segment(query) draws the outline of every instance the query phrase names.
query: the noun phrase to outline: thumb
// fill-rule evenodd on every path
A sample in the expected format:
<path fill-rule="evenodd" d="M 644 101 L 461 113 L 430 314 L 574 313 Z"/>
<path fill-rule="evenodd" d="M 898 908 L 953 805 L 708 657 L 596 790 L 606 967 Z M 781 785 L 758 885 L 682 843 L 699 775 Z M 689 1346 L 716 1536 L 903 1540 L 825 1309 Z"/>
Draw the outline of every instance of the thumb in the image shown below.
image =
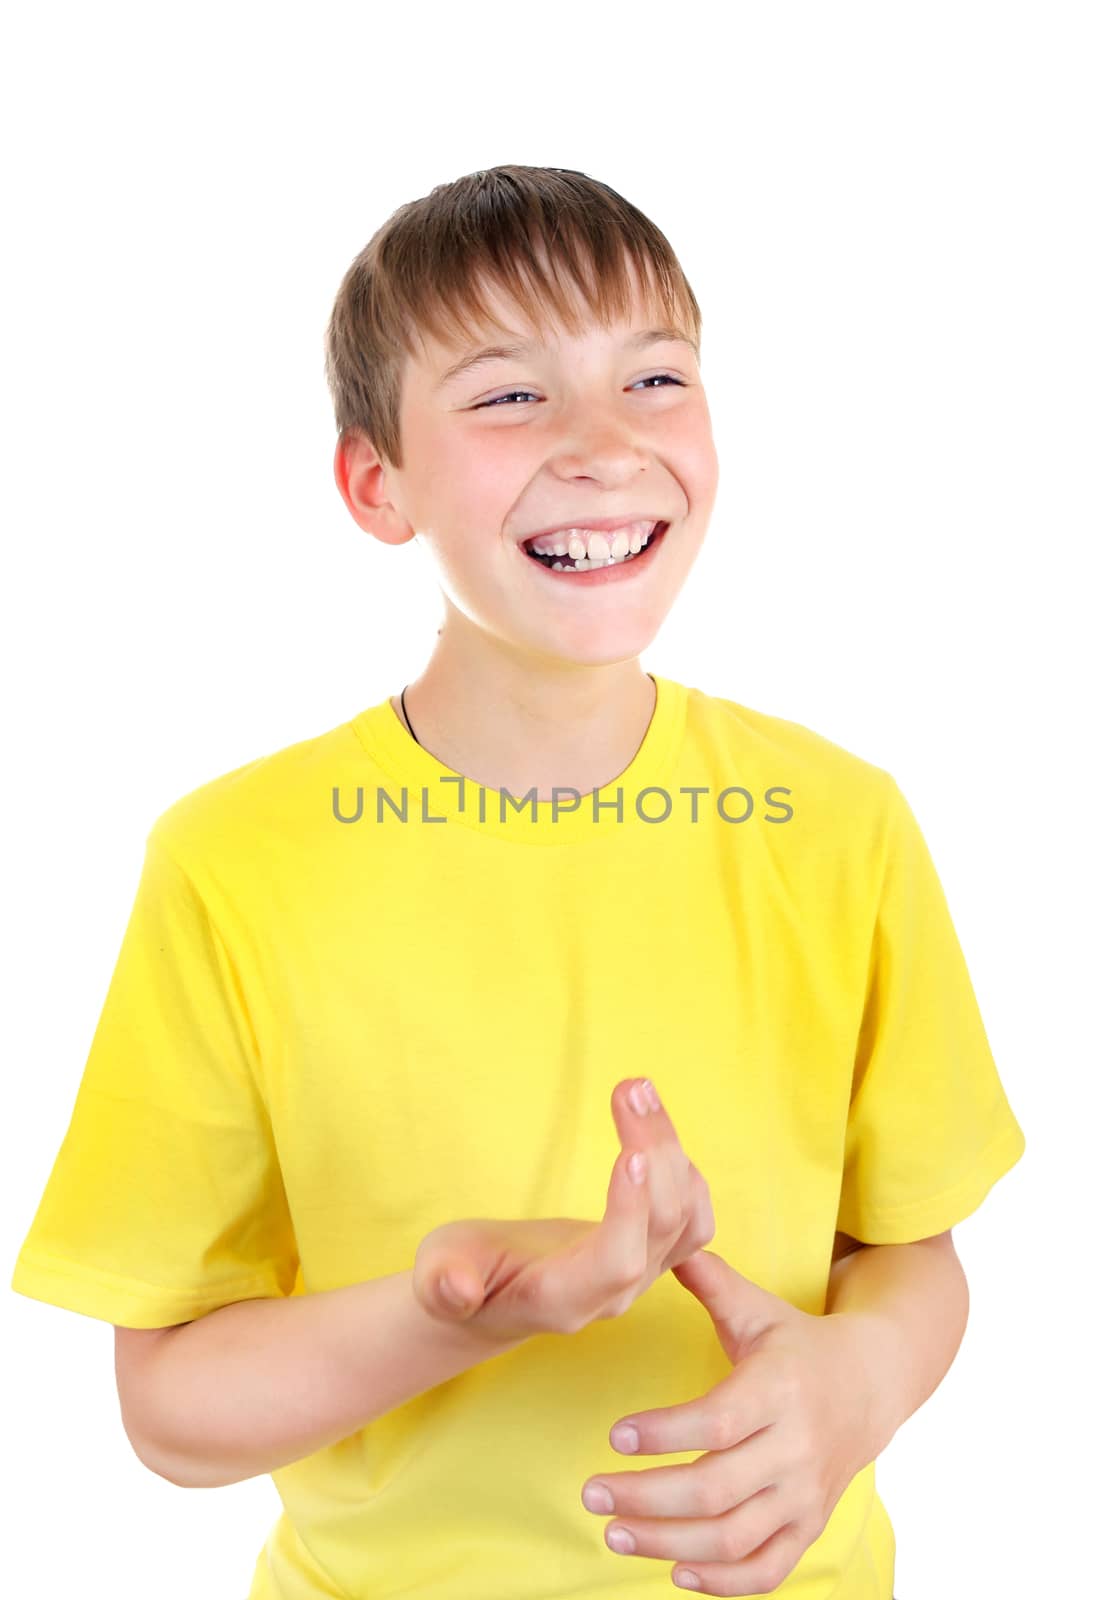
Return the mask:
<path fill-rule="evenodd" d="M 445 1320 L 456 1320 L 476 1312 L 485 1299 L 487 1277 L 497 1256 L 498 1243 L 493 1236 L 494 1225 L 485 1219 L 470 1219 L 439 1225 L 420 1241 L 412 1269 L 412 1285 L 416 1297 L 429 1315 Z"/>
<path fill-rule="evenodd" d="M 458 1265 L 442 1269 L 437 1281 L 437 1296 L 443 1305 L 456 1315 L 465 1312 L 472 1313 L 476 1308 L 479 1297 L 479 1287 L 472 1269 Z"/>
<path fill-rule="evenodd" d="M 459 1320 L 474 1313 L 483 1301 L 485 1293 L 484 1282 L 475 1265 L 466 1258 L 450 1255 L 444 1243 L 441 1255 L 433 1251 L 428 1252 L 421 1246 L 412 1271 L 412 1283 L 415 1296 L 429 1315 L 442 1320 Z"/>
<path fill-rule="evenodd" d="M 671 1269 L 682 1285 L 710 1314 L 723 1348 L 734 1359 L 746 1338 L 750 1341 L 788 1309 L 785 1302 L 742 1275 L 714 1250 L 697 1250 Z"/>
<path fill-rule="evenodd" d="M 733 1269 L 719 1253 L 707 1249 L 699 1249 L 673 1267 L 672 1271 L 683 1286 L 711 1310 L 722 1303 L 731 1295 L 736 1302 L 741 1285 L 749 1282 Z"/>

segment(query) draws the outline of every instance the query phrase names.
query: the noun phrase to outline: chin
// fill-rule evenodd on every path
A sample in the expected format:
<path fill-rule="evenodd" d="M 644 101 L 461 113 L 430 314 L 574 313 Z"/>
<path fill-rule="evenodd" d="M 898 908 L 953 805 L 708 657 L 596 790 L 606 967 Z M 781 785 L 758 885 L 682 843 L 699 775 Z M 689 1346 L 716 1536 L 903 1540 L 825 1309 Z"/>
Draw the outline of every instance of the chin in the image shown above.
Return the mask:
<path fill-rule="evenodd" d="M 581 666 L 612 666 L 638 657 L 648 649 L 658 633 L 660 624 L 638 626 L 608 626 L 600 622 L 595 626 L 578 629 L 554 630 L 533 643 L 547 654 Z"/>

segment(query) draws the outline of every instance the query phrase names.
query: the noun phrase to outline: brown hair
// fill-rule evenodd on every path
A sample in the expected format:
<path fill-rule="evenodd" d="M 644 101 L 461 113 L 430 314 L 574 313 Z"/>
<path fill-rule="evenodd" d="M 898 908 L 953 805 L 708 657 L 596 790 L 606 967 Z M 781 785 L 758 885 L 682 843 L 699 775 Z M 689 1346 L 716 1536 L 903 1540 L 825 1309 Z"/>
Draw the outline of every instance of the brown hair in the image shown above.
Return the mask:
<path fill-rule="evenodd" d="M 497 283 L 537 330 L 540 317 L 556 316 L 569 333 L 577 332 L 580 316 L 568 287 L 571 279 L 598 323 L 631 316 L 628 261 L 634 266 L 645 300 L 660 304 L 669 322 L 700 346 L 701 314 L 695 296 L 666 237 L 645 214 L 603 182 L 571 169 L 507 165 L 478 171 L 436 187 L 426 197 L 398 207 L 350 264 L 337 294 L 325 335 L 325 369 L 339 437 L 349 429 L 363 430 L 383 460 L 400 469 L 403 464 L 399 411 L 402 372 L 406 357 L 417 358 L 416 335 L 428 331 L 452 348 L 468 343 L 475 328 L 491 320 L 483 299 L 482 280 Z"/>

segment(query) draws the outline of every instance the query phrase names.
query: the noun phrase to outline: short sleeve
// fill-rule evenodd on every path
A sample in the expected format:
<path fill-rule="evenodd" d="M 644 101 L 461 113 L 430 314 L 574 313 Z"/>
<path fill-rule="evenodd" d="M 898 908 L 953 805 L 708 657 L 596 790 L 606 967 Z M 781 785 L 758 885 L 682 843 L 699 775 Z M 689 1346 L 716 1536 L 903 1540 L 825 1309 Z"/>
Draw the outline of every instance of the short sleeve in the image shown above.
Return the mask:
<path fill-rule="evenodd" d="M 148 834 L 140 880 L 69 1123 L 33 1222 L 17 1258 L 11 1287 L 21 1294 L 122 1326 L 148 1328 L 186 1322 L 232 1301 L 290 1294 L 299 1263 L 271 1126 L 262 1094 L 255 1037 L 229 953 L 194 883 L 172 855 L 158 822 Z"/>
<path fill-rule="evenodd" d="M 848 1113 L 837 1229 L 867 1243 L 901 1243 L 943 1233 L 975 1211 L 995 1182 L 1015 1164 L 1025 1149 L 1024 1135 L 1010 1107 L 994 1063 L 968 971 L 934 864 L 909 804 L 889 774 L 884 856 Z"/>

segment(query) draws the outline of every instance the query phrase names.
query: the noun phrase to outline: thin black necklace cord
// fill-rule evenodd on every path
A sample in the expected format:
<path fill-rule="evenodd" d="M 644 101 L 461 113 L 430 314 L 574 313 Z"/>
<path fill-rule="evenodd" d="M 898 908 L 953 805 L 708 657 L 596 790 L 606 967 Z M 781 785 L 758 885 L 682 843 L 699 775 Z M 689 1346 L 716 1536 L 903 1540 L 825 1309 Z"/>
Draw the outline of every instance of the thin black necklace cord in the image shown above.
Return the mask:
<path fill-rule="evenodd" d="M 400 698 L 401 708 L 405 721 L 414 741 L 418 744 L 419 742 L 415 734 L 406 711 L 404 700 L 404 694 L 405 690 L 401 690 Z"/>

